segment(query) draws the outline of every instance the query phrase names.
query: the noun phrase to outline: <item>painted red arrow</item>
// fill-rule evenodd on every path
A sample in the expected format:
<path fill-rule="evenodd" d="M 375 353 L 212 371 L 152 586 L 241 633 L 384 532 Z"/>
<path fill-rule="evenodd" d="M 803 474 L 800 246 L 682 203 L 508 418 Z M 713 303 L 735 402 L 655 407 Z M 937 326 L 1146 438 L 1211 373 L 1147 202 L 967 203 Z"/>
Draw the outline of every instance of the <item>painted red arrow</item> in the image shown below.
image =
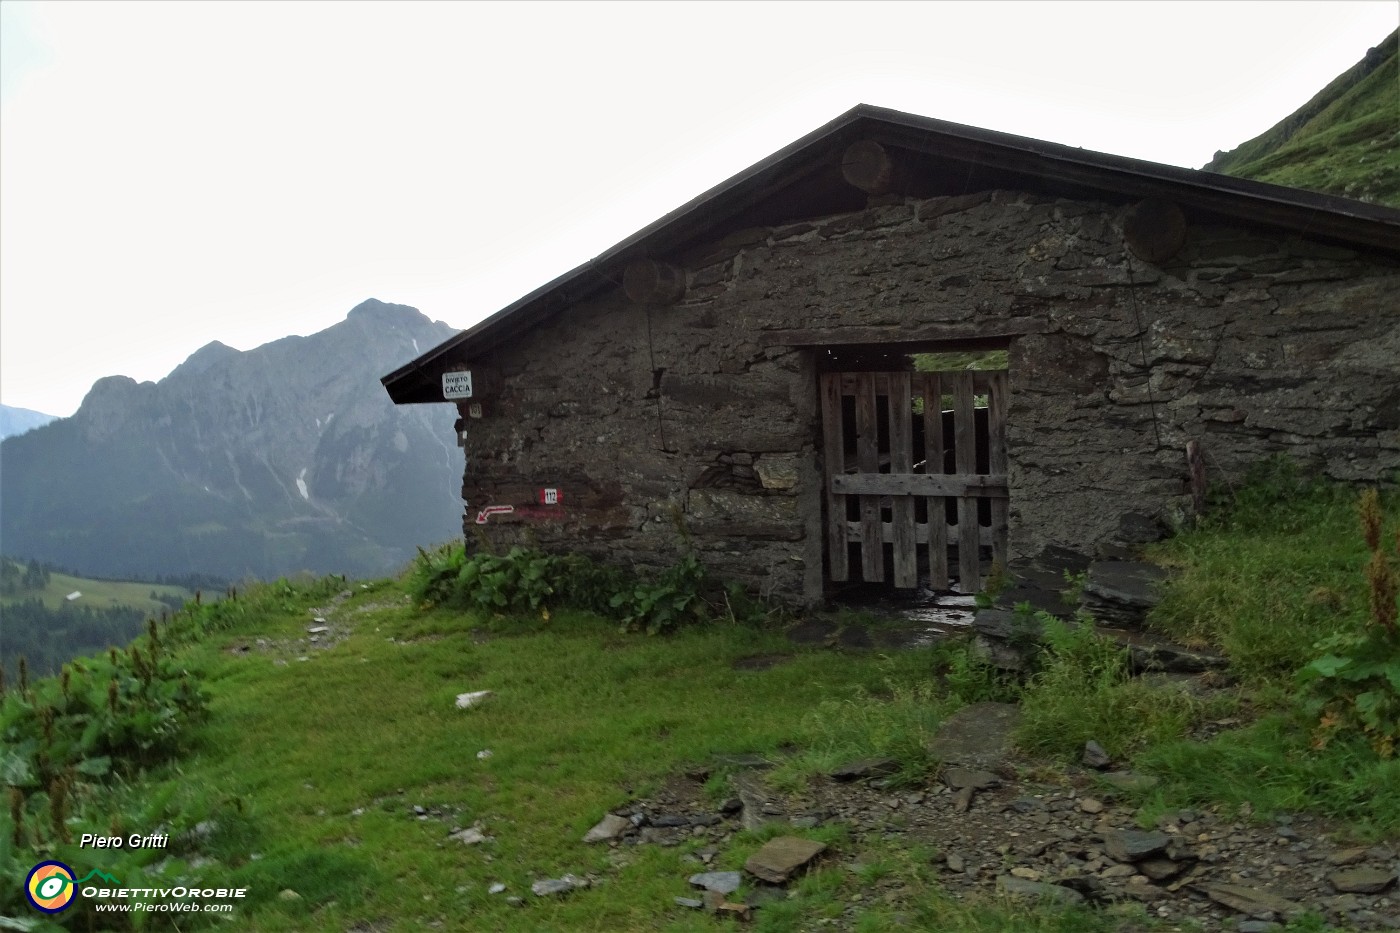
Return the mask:
<path fill-rule="evenodd" d="M 492 505 L 484 508 L 479 511 L 475 520 L 475 524 L 486 524 L 489 517 L 494 514 L 511 514 L 515 510 L 513 505 Z"/>

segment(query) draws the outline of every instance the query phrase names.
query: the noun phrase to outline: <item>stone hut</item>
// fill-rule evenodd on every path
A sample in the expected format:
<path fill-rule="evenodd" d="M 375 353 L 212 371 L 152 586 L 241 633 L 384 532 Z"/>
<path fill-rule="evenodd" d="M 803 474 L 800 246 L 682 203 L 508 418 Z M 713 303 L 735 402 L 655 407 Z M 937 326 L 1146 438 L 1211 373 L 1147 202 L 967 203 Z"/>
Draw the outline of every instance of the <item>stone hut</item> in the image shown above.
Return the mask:
<path fill-rule="evenodd" d="M 1262 457 L 1280 452 L 1342 480 L 1378 482 L 1400 468 L 1400 210 L 1093 152 L 861 105 L 383 378 L 394 402 L 456 404 L 467 540 L 576 550 L 646 569 L 665 566 L 691 551 L 714 573 L 790 603 L 813 604 L 852 582 L 975 590 L 996 563 L 1012 570 L 1047 551 L 1109 557 L 1159 536 L 1199 504 L 1203 479 L 1231 482 Z"/>

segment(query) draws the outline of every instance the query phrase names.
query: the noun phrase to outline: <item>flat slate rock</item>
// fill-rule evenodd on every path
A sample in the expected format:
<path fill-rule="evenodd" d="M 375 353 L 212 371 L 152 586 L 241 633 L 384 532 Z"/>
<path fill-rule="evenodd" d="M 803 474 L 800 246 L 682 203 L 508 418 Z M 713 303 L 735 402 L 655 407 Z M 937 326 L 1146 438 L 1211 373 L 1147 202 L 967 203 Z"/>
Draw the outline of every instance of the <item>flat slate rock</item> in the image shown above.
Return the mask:
<path fill-rule="evenodd" d="M 1116 830 L 1103 833 L 1106 853 L 1117 862 L 1137 862 L 1164 853 L 1171 838 L 1166 833 L 1155 831 L 1148 832 L 1127 830 Z"/>
<path fill-rule="evenodd" d="M 1050 901 L 1062 904 L 1074 904 L 1083 902 L 1084 897 L 1080 892 L 1060 885 L 1023 879 L 1008 875 L 1002 875 L 995 880 L 998 892 L 1017 897 Z"/>
<path fill-rule="evenodd" d="M 875 642 L 869 630 L 864 625 L 845 625 L 836 637 L 836 642 L 840 647 L 862 649 L 875 647 Z"/>
<path fill-rule="evenodd" d="M 595 826 L 591 828 L 583 838 L 583 842 L 592 843 L 614 839 L 632 827 L 631 821 L 624 817 L 609 813 L 602 818 Z"/>
<path fill-rule="evenodd" d="M 956 790 L 966 789 L 979 790 L 1000 785 L 1000 779 L 996 774 L 986 771 L 954 767 L 943 770 L 942 779 L 947 786 Z"/>
<path fill-rule="evenodd" d="M 1098 634 L 1114 640 L 1129 652 L 1131 669 L 1136 672 L 1195 674 L 1227 669 L 1228 659 L 1214 651 L 1186 647 L 1149 633 L 1127 628 L 1098 627 Z"/>
<path fill-rule="evenodd" d="M 829 777 L 835 781 L 845 783 L 867 778 L 888 776 L 897 772 L 900 766 L 898 761 L 892 758 L 868 758 L 843 765 L 830 772 Z"/>
<path fill-rule="evenodd" d="M 789 640 L 795 644 L 804 645 L 822 645 L 834 640 L 841 630 L 841 626 L 834 621 L 819 619 L 807 619 L 788 629 L 786 633 Z"/>
<path fill-rule="evenodd" d="M 1000 670 L 1029 673 L 1033 665 L 1034 656 L 1038 653 L 1040 636 L 1043 626 L 1037 620 L 1020 617 L 1014 611 L 995 608 L 982 608 L 975 611 L 970 627 L 976 639 L 976 647 L 984 659 Z"/>
<path fill-rule="evenodd" d="M 1239 885 L 1209 883 L 1195 885 L 1196 889 L 1214 901 L 1236 911 L 1251 915 L 1263 914 L 1272 912 L 1285 917 L 1290 917 L 1303 912 L 1303 907 L 1295 902 L 1263 890 Z"/>
<path fill-rule="evenodd" d="M 740 772 L 730 777 L 730 783 L 741 803 L 741 821 L 744 828 L 752 831 L 760 829 L 769 822 L 782 816 L 781 810 L 775 804 L 761 778 L 751 772 Z"/>
<path fill-rule="evenodd" d="M 1344 893 L 1367 894 L 1378 894 L 1387 889 L 1397 879 L 1394 872 L 1370 868 L 1357 869 L 1334 873 L 1329 876 L 1329 881 L 1337 891 Z"/>
<path fill-rule="evenodd" d="M 711 871 L 692 875 L 689 879 L 689 883 L 695 887 L 727 895 L 737 890 L 742 882 L 741 872 L 735 871 Z"/>
<path fill-rule="evenodd" d="M 1160 781 L 1155 776 L 1139 774 L 1131 771 L 1120 771 L 1100 774 L 1100 779 L 1117 789 L 1128 792 L 1143 791 L 1155 788 Z"/>
<path fill-rule="evenodd" d="M 946 764 L 976 769 L 991 769 L 1004 761 L 1012 752 L 1011 733 L 1019 723 L 1021 714 L 1019 707 L 1014 704 L 983 702 L 962 708 L 945 721 L 929 744 L 928 750 L 933 757 Z"/>
<path fill-rule="evenodd" d="M 1160 586 L 1168 577 L 1168 573 L 1162 568 L 1152 564 L 1134 561 L 1096 561 L 1089 566 L 1082 594 L 1083 607 L 1099 622 L 1121 624 L 1137 628 L 1142 624 L 1148 611 L 1161 600 Z"/>
<path fill-rule="evenodd" d="M 562 879 L 544 879 L 534 882 L 531 887 L 532 892 L 537 896 L 542 897 L 546 896 L 566 894 L 581 886 L 580 880 L 571 875 L 567 875 Z"/>
<path fill-rule="evenodd" d="M 797 837 L 776 837 L 768 842 L 746 861 L 744 868 L 757 877 L 770 883 L 781 884 L 787 882 L 794 873 L 806 866 L 826 849 L 825 844 Z"/>
<path fill-rule="evenodd" d="M 763 770 L 772 768 L 774 763 L 764 756 L 755 754 L 718 754 L 712 757 L 714 762 L 717 766 L 730 768 L 754 770 Z"/>
<path fill-rule="evenodd" d="M 1053 545 L 1036 557 L 1019 559 L 1009 564 L 1008 571 L 1014 582 L 997 596 L 997 605 L 1009 608 L 1022 603 L 1030 603 L 1033 610 L 1042 610 L 1058 616 L 1067 616 L 1072 609 L 1064 603 L 1062 593 L 1067 587 L 1066 574 L 1076 575 L 1088 569 L 1090 561 L 1086 555 Z"/>
<path fill-rule="evenodd" d="M 1111 766 L 1112 760 L 1106 751 L 1097 741 L 1090 740 L 1085 743 L 1081 757 L 1081 762 L 1084 766 L 1099 770 L 1103 770 Z"/>

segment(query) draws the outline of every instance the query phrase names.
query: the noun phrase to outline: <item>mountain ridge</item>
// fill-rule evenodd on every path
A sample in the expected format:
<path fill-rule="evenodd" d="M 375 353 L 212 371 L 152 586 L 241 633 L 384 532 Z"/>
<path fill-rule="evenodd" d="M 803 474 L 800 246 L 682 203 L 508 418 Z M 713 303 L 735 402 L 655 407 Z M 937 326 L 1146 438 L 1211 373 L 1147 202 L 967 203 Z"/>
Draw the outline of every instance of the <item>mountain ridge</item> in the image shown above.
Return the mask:
<path fill-rule="evenodd" d="M 1295 111 L 1270 129 L 1227 152 L 1219 150 L 1203 170 L 1400 207 L 1400 69 L 1400 29 L 1395 31 Z"/>

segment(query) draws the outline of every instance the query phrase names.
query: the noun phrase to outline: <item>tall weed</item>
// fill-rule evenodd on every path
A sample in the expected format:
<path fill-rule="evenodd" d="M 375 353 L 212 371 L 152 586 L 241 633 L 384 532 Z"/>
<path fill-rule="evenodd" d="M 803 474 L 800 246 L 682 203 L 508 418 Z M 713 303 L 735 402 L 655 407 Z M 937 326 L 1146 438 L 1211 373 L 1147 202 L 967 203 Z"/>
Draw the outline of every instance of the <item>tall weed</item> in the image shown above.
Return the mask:
<path fill-rule="evenodd" d="M 1322 747 L 1336 735 L 1363 734 L 1382 758 L 1391 758 L 1400 744 L 1400 627 L 1397 623 L 1397 594 L 1400 590 L 1400 571 L 1393 566 L 1382 536 L 1383 516 L 1378 492 L 1370 488 L 1361 495 L 1359 506 L 1363 540 L 1371 554 L 1364 573 L 1368 589 L 1368 617 L 1353 630 L 1335 634 L 1317 644 L 1325 653 L 1304 668 L 1299 679 L 1304 691 L 1305 710 L 1320 722 L 1314 745 Z M 1400 531 L 1396 532 L 1394 550 L 1400 557 Z"/>

